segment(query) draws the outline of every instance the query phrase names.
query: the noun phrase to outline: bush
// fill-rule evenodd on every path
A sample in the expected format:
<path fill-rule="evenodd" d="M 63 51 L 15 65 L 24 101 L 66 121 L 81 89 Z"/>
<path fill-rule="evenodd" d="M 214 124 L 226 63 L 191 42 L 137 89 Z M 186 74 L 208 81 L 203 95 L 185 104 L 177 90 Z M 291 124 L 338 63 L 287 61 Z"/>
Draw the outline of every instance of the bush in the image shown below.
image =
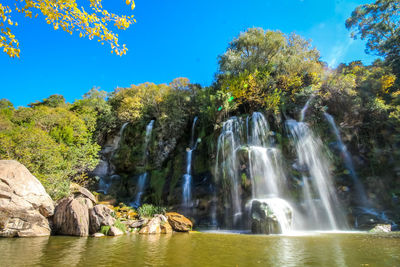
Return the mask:
<path fill-rule="evenodd" d="M 108 233 L 111 227 L 109 226 L 102 226 L 100 232 L 101 233 L 105 235 L 108 235 Z"/>
<path fill-rule="evenodd" d="M 143 204 L 138 210 L 139 216 L 142 217 L 150 218 L 152 217 L 156 214 L 165 214 L 166 210 L 166 208 L 157 206 L 154 206 L 150 204 Z"/>

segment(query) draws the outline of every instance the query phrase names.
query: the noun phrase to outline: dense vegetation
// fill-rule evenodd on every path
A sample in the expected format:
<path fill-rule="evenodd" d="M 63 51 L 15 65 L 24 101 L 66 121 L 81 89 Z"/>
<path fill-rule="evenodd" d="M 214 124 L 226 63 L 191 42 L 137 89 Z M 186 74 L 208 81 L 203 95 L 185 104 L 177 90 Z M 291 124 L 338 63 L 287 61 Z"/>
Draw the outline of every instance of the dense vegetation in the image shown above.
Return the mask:
<path fill-rule="evenodd" d="M 398 13 L 398 1 L 377 1 L 377 5 L 387 5 L 382 8 L 363 6 L 356 9 L 346 24 L 349 29 L 358 25 L 362 38 L 370 38 L 368 45 L 369 50 L 378 52 L 384 60 L 377 59 L 373 64 L 366 66 L 358 61 L 340 65 L 334 70 L 321 61 L 319 53 L 309 42 L 298 35 L 252 28 L 242 33 L 230 43 L 225 53 L 219 57 L 219 68 L 213 85 L 203 88 L 184 78 L 177 78 L 169 84 L 146 83 L 125 88 L 118 88 L 110 94 L 93 89 L 73 103 L 65 103 L 63 96 L 55 95 L 25 107 L 15 108 L 7 99 L 0 100 L 0 159 L 15 159 L 22 163 L 41 180 L 50 194 L 57 199 L 67 194 L 70 181 L 86 184 L 94 181 L 86 176 L 98 164 L 100 147 L 105 145 L 109 138 L 117 134 L 123 123 L 129 122 L 126 135 L 131 138 L 123 138 L 122 144 L 111 160 L 119 171 L 128 175 L 141 173 L 145 170 L 151 172 L 152 202 L 158 204 L 162 202 L 161 197 L 166 178 L 173 185 L 182 174 L 182 170 L 171 170 L 180 163 L 178 159 L 166 160 L 184 151 L 186 144 L 179 146 L 180 140 L 190 132 L 190 124 L 194 116 L 199 116 L 201 123 L 201 131 L 199 135 L 203 140 L 198 149 L 205 152 L 208 161 L 212 161 L 212 154 L 215 149 L 215 131 L 221 121 L 231 115 L 262 111 L 268 116 L 280 139 L 283 130 L 282 123 L 285 118 L 298 118 L 299 111 L 310 98 L 313 106 L 306 119 L 326 138 L 330 138 L 326 123 L 321 123 L 323 111 L 327 111 L 334 116 L 351 151 L 358 158 L 357 167 L 361 177 L 373 189 L 382 183 L 391 190 L 389 196 L 400 196 L 400 191 L 394 176 L 400 165 L 400 83 L 398 46 L 400 35 L 397 23 L 389 23 L 381 35 L 377 35 L 370 27 L 384 28 L 374 20 L 376 11 L 381 16 L 391 18 Z M 157 119 L 148 151 L 144 151 L 144 130 L 151 119 Z M 392 34 L 389 39 L 380 40 L 388 31 Z M 144 152 L 149 154 L 149 161 L 143 158 Z M 337 174 L 344 171 L 337 167 Z"/>

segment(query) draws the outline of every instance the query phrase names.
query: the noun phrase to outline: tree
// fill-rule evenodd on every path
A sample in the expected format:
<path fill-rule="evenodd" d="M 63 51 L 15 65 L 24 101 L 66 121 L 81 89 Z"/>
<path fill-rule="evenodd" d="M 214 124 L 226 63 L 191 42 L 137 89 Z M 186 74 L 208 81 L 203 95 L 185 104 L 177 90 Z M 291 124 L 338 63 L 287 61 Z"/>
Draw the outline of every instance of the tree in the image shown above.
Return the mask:
<path fill-rule="evenodd" d="M 400 0 L 376 0 L 376 2 L 372 4 L 366 4 L 358 6 L 352 13 L 350 18 L 346 19 L 346 27 L 353 30 L 352 33 L 352 37 L 357 39 L 358 35 L 362 40 L 366 39 L 367 41 L 366 53 L 375 52 L 378 56 L 383 56 L 388 64 L 392 66 L 397 74 L 400 74 L 400 25 L 399 21 L 400 13 Z"/>
<path fill-rule="evenodd" d="M 9 27 L 19 26 L 12 16 L 12 11 L 14 10 L 28 17 L 37 17 L 41 12 L 48 24 L 52 24 L 55 30 L 60 28 L 65 31 L 71 34 L 75 31 L 79 33 L 80 37 L 87 37 L 90 39 L 97 38 L 102 44 L 105 42 L 110 44 L 112 53 L 114 52 L 118 55 L 122 55 L 126 53 L 127 49 L 123 43 L 122 47 L 119 43 L 118 36 L 108 28 L 111 23 L 119 29 L 126 30 L 132 23 L 136 22 L 133 16 L 118 15 L 108 12 L 102 5 L 102 0 L 87 0 L 84 2 L 88 8 L 89 12 L 82 6 L 78 6 L 77 0 L 14 0 L 15 5 L 14 9 L 8 4 L 4 4 L 0 3 L 0 48 L 12 58 L 19 57 L 20 52 L 18 40 Z M 133 0 L 126 0 L 126 4 L 131 6 L 133 10 L 135 5 Z"/>

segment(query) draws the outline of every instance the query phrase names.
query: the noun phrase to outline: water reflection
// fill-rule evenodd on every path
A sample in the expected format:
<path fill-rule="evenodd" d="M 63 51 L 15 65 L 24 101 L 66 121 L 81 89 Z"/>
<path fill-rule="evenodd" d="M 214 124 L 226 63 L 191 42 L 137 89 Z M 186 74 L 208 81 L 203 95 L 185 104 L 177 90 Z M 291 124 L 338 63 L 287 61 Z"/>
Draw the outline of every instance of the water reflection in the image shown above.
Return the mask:
<path fill-rule="evenodd" d="M 296 236 L 276 236 L 225 234 L 203 234 L 138 235 L 128 235 L 119 237 L 91 238 L 60 237 L 15 239 L 0 239 L 0 266 L 7 266 L 280 266 L 359 266 L 363 264 L 367 266 L 400 266 L 400 234 L 379 235 L 363 234 L 319 234 Z"/>

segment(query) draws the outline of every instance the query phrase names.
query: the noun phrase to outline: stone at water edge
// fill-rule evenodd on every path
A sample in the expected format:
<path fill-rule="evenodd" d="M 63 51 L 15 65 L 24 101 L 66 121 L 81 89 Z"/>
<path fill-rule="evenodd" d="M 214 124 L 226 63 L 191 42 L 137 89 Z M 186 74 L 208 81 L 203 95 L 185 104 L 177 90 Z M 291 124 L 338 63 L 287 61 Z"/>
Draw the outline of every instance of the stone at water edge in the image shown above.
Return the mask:
<path fill-rule="evenodd" d="M 386 233 L 391 232 L 391 225 L 389 224 L 379 224 L 374 227 L 374 228 L 369 231 L 371 233 Z"/>
<path fill-rule="evenodd" d="M 130 221 L 129 226 L 129 227 L 134 228 L 140 228 L 148 223 L 149 220 L 147 219 L 140 219 L 138 220 Z"/>
<path fill-rule="evenodd" d="M 54 230 L 56 234 L 78 236 L 89 236 L 89 209 L 92 209 L 93 207 L 92 201 L 86 198 L 80 197 L 76 199 L 72 197 L 68 197 L 61 200 L 56 208 L 55 213 L 53 219 L 53 224 Z"/>
<path fill-rule="evenodd" d="M 47 217 L 53 215 L 54 211 L 54 205 L 52 200 L 45 190 L 41 183 L 33 176 L 25 166 L 16 161 L 10 160 L 0 160 L 0 236 L 5 237 L 24 237 L 49 236 L 51 231 Z"/>
<path fill-rule="evenodd" d="M 113 226 L 116 220 L 115 219 L 112 215 L 113 210 L 112 210 L 106 206 L 101 204 L 99 204 L 89 210 L 89 223 L 90 221 L 89 227 L 89 231 L 91 234 L 96 232 L 100 230 L 102 226 Z"/>
<path fill-rule="evenodd" d="M 166 215 L 168 219 L 169 224 L 171 225 L 174 231 L 183 232 L 187 232 L 193 229 L 193 224 L 189 219 L 182 215 L 178 213 L 174 212 L 167 212 Z"/>
<path fill-rule="evenodd" d="M 119 236 L 124 234 L 124 232 L 118 228 L 114 226 L 111 226 L 109 232 L 108 230 L 108 235 L 111 236 Z"/>
<path fill-rule="evenodd" d="M 102 233 L 95 233 L 91 236 L 94 237 L 104 237 L 106 236 Z"/>
<path fill-rule="evenodd" d="M 167 218 L 163 215 L 156 215 L 138 232 L 141 234 L 159 234 L 163 233 L 164 234 L 172 232 L 172 226 L 170 229 L 170 224 L 169 226 Z"/>

